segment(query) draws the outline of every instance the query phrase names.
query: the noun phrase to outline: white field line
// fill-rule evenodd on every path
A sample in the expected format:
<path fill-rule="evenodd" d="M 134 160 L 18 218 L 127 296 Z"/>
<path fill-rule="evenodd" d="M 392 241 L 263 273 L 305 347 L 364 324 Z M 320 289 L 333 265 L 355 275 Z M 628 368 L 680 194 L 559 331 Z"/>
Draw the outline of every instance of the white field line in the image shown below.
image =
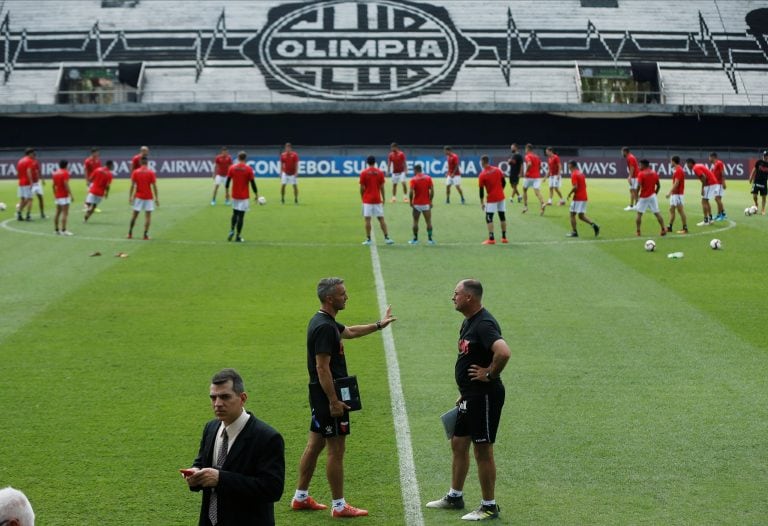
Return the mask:
<path fill-rule="evenodd" d="M 510 240 L 508 246 L 581 245 L 596 243 L 600 244 L 633 241 L 638 240 L 636 236 L 606 239 L 585 237 L 576 239 L 565 238 L 522 241 Z M 332 246 L 345 247 L 360 246 L 359 242 L 340 243 L 288 241 L 261 241 L 257 239 L 252 239 L 245 244 L 250 246 L 277 247 L 323 247 Z M 0 223 L 0 228 L 18 234 L 47 237 L 57 237 L 54 232 L 33 231 L 13 226 L 15 224 L 26 225 L 22 222 L 18 222 L 14 219 L 7 219 Z M 218 240 L 194 240 L 153 238 L 152 243 L 156 244 L 160 243 L 176 245 L 209 245 L 213 246 L 227 244 L 223 237 Z M 715 228 L 707 227 L 684 236 L 672 235 L 668 239 L 683 239 L 704 236 L 729 230 L 736 227 L 736 222 L 729 220 L 720 227 Z M 68 239 L 72 242 L 78 240 L 119 242 L 127 240 L 122 237 L 104 237 L 84 235 L 80 233 L 87 225 L 80 224 L 74 236 Z M 441 243 L 437 246 L 458 247 L 474 247 L 479 245 L 479 241 L 471 242 L 451 242 Z M 642 236 L 646 239 L 660 237 L 656 235 Z M 428 246 L 424 245 L 420 248 L 427 250 L 433 248 Z M 498 249 L 504 249 L 504 246 L 497 246 Z M 412 248 L 418 250 L 417 246 Z"/>
<path fill-rule="evenodd" d="M 399 461 L 400 479 L 406 526 L 424 526 L 424 520 L 421 509 L 420 494 L 416 475 L 409 422 L 404 397 L 392 328 L 388 327 L 382 331 L 382 336 L 386 359 L 391 400 L 391 404 Z M 371 258 L 380 313 L 384 313 L 388 305 L 385 286 L 377 247 L 374 243 L 370 248 Z"/>

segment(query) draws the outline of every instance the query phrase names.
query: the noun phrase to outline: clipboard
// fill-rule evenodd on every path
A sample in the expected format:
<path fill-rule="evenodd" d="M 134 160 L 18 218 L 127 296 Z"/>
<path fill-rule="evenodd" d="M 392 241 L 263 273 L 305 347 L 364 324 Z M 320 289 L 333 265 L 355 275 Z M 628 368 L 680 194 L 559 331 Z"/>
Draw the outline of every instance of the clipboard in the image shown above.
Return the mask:
<path fill-rule="evenodd" d="M 451 439 L 454 435 L 454 432 L 459 411 L 458 406 L 454 406 L 452 409 L 441 415 L 441 419 L 447 439 Z"/>
<path fill-rule="evenodd" d="M 356 376 L 348 376 L 334 379 L 334 386 L 338 398 L 343 402 L 350 407 L 349 411 L 358 411 L 362 409 L 362 405 Z M 310 393 L 310 397 L 312 405 L 317 407 L 324 404 L 328 405 L 328 399 L 324 392 L 320 383 L 309 383 Z"/>

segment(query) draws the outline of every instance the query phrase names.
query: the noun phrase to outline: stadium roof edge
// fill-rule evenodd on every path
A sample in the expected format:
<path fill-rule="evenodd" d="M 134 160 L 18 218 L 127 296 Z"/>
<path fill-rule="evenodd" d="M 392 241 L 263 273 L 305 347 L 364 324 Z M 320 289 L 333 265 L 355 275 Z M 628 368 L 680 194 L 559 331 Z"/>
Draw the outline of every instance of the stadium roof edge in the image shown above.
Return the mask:
<path fill-rule="evenodd" d="M 194 114 L 236 113 L 251 114 L 334 113 L 386 114 L 418 111 L 425 113 L 444 113 L 448 112 L 467 113 L 538 114 L 546 113 L 562 116 L 584 118 L 629 118 L 633 117 L 689 115 L 714 116 L 763 117 L 768 116 L 768 106 L 756 105 L 681 105 L 659 104 L 623 104 L 509 103 L 458 103 L 454 104 L 419 102 L 392 102 L 383 106 L 380 102 L 368 102 L 310 103 L 303 101 L 298 103 L 123 103 L 106 105 L 86 104 L 12 104 L 0 105 L 0 117 L 48 117 L 52 116 L 81 117 L 142 116 L 164 114 Z"/>

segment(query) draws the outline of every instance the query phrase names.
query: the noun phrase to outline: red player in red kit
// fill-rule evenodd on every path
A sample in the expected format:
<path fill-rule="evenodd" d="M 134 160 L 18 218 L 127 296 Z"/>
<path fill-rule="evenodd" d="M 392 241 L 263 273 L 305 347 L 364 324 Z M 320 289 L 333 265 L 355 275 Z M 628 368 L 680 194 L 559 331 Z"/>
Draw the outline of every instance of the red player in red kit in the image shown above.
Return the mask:
<path fill-rule="evenodd" d="M 435 243 L 432 237 L 433 231 L 431 219 L 431 211 L 434 194 L 434 190 L 432 178 L 428 175 L 423 173 L 421 164 L 417 163 L 414 167 L 414 176 L 410 182 L 410 189 L 409 196 L 412 210 L 413 220 L 413 238 L 408 243 L 412 245 L 418 244 L 418 230 L 419 216 L 423 214 L 426 223 L 428 238 L 428 244 L 434 245 Z"/>
<path fill-rule="evenodd" d="M 255 181 L 255 175 L 253 169 L 246 164 L 247 156 L 246 152 L 240 151 L 237 157 L 237 163 L 233 165 L 229 168 L 226 186 L 228 191 L 230 183 L 232 183 L 232 201 L 233 213 L 231 219 L 231 227 L 227 240 L 231 241 L 234 237 L 236 242 L 242 242 L 245 240 L 241 236 L 244 220 L 245 213 L 249 210 L 250 202 L 249 184 L 255 195 L 255 200 L 258 200 L 258 190 Z"/>
<path fill-rule="evenodd" d="M 461 204 L 465 204 L 465 200 L 463 192 L 461 188 L 461 180 L 460 163 L 458 155 L 454 153 L 452 147 L 448 146 L 444 146 L 444 152 L 446 155 L 447 168 L 446 173 L 446 204 L 450 204 L 450 194 L 452 185 L 459 192 L 461 199 Z"/>
<path fill-rule="evenodd" d="M 291 143 L 286 143 L 283 151 L 280 156 L 281 176 L 281 203 L 285 203 L 285 186 L 290 183 L 293 187 L 294 199 L 294 203 L 298 205 L 298 188 L 297 184 L 299 161 L 299 156 L 293 149 Z"/>
<path fill-rule="evenodd" d="M 384 219 L 383 208 L 384 196 L 385 176 L 383 172 L 375 167 L 376 162 L 375 157 L 371 155 L 367 158 L 366 162 L 368 167 L 362 171 L 359 178 L 360 192 L 363 204 L 363 213 L 365 224 L 366 239 L 362 245 L 371 245 L 371 218 L 375 216 L 378 220 L 384 236 L 386 244 L 394 244 L 393 240 L 389 238 L 387 225 Z"/>
<path fill-rule="evenodd" d="M 219 187 L 226 184 L 228 171 L 232 163 L 232 159 L 228 152 L 228 148 L 226 146 L 222 146 L 220 153 L 214 158 L 213 173 L 214 185 L 212 198 L 211 202 L 211 206 L 215 206 L 217 193 Z M 225 205 L 230 205 L 230 197 L 228 191 L 225 195 Z"/>
<path fill-rule="evenodd" d="M 722 160 L 719 160 L 716 152 L 710 152 L 709 159 L 713 166 L 712 171 L 717 180 L 717 186 L 713 191 L 718 211 L 717 215 L 714 217 L 714 221 L 723 221 L 727 218 L 722 201 L 726 187 L 725 174 L 725 165 Z"/>
<path fill-rule="evenodd" d="M 483 244 L 490 245 L 495 244 L 493 221 L 494 213 L 498 213 L 502 234 L 501 242 L 506 244 L 508 241 L 506 235 L 505 199 L 504 190 L 506 183 L 506 179 L 503 172 L 497 167 L 490 164 L 488 155 L 481 156 L 480 164 L 483 169 L 478 177 L 479 193 L 481 206 L 485 213 L 486 224 L 488 231 L 488 239 L 482 242 Z M 486 196 L 487 191 L 487 202 L 485 202 Z"/>
<path fill-rule="evenodd" d="M 141 211 L 145 211 L 145 225 L 143 239 L 149 240 L 149 230 L 151 223 L 151 216 L 156 205 L 159 206 L 159 198 L 156 183 L 156 174 L 148 166 L 148 160 L 145 156 L 140 159 L 140 167 L 132 172 L 131 179 L 131 185 L 129 193 L 129 202 L 132 206 L 133 210 L 128 233 L 128 239 L 132 239 L 132 232 L 138 215 Z"/>
<path fill-rule="evenodd" d="M 67 230 L 67 226 L 69 207 L 73 199 L 69 185 L 70 175 L 68 169 L 68 161 L 62 159 L 59 163 L 59 169 L 52 174 L 52 182 L 56 211 L 54 218 L 55 235 L 72 236 L 71 232 Z M 58 226 L 61 219 L 61 230 Z"/>
<path fill-rule="evenodd" d="M 393 194 L 391 200 L 392 204 L 396 202 L 397 186 L 399 182 L 402 185 L 404 202 L 408 202 L 407 189 L 406 180 L 407 182 L 407 165 L 405 153 L 399 148 L 398 144 L 393 142 L 391 145 L 391 150 L 388 156 L 387 169 L 387 175 L 391 176 Z"/>

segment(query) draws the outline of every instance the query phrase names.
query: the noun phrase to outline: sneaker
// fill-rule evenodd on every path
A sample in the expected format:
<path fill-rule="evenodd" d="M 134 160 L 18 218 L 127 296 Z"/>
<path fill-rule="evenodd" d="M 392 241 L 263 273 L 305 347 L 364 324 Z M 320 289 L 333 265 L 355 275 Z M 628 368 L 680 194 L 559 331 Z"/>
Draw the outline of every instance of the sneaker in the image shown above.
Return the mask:
<path fill-rule="evenodd" d="M 235 235 L 234 231 L 230 231 L 227 238 L 227 241 L 232 241 Z"/>
<path fill-rule="evenodd" d="M 541 207 L 540 212 L 540 216 L 543 216 L 545 212 L 546 208 L 547 205 L 543 204 Z"/>
<path fill-rule="evenodd" d="M 661 233 L 660 231 L 660 236 L 662 236 L 662 237 L 667 235 L 667 232 L 666 228 L 662 228 Z"/>
<path fill-rule="evenodd" d="M 473 521 L 489 520 L 498 519 L 499 515 L 500 509 L 498 505 L 488 506 L 483 506 L 481 505 L 478 509 L 471 512 L 463 516 L 462 515 L 462 520 Z"/>
<path fill-rule="evenodd" d="M 706 219 L 696 224 L 696 226 L 701 226 L 699 227 L 705 226 L 709 226 L 710 224 L 710 222 Z"/>
<path fill-rule="evenodd" d="M 462 196 L 461 200 L 461 204 L 464 205 L 466 202 L 464 198 Z"/>
<path fill-rule="evenodd" d="M 95 212 L 97 213 L 101 213 L 102 212 L 101 209 L 97 208 L 95 208 Z"/>
<path fill-rule="evenodd" d="M 368 239 L 364 241 L 363 240 L 362 245 L 369 246 L 373 243 L 372 242 L 370 239 Z"/>
<path fill-rule="evenodd" d="M 240 236 L 238 236 L 235 238 L 235 242 L 241 243 L 245 241 L 245 239 Z"/>
<path fill-rule="evenodd" d="M 517 197 L 517 201 L 518 203 L 522 202 L 523 198 L 520 196 Z"/>
<path fill-rule="evenodd" d="M 128 233 L 126 237 L 127 239 L 131 239 L 133 238 L 132 233 Z"/>
<path fill-rule="evenodd" d="M 20 214 L 17 215 L 17 220 L 20 221 L 24 221 L 24 219 L 22 215 Z"/>
<path fill-rule="evenodd" d="M 46 219 L 47 216 L 43 213 L 42 212 L 40 216 L 41 218 L 42 219 Z"/>
<path fill-rule="evenodd" d="M 416 239 L 412 239 L 408 241 L 408 244 L 412 245 L 416 245 L 420 242 Z"/>
<path fill-rule="evenodd" d="M 524 206 L 521 212 L 522 213 L 524 214 L 528 212 L 528 207 L 526 206 Z"/>
<path fill-rule="evenodd" d="M 54 235 L 61 235 L 60 231 L 59 230 L 55 230 L 54 233 Z"/>
<path fill-rule="evenodd" d="M 565 206 L 566 204 L 565 200 L 561 200 L 560 202 L 559 200 L 559 206 Z"/>
<path fill-rule="evenodd" d="M 213 199 L 210 203 L 211 206 L 215 206 L 216 205 L 216 201 L 214 200 Z"/>
<path fill-rule="evenodd" d="M 450 204 L 450 199 L 446 199 L 445 204 Z"/>
<path fill-rule="evenodd" d="M 73 233 L 67 230 L 60 232 L 60 235 L 65 236 L 73 236 Z"/>
<path fill-rule="evenodd" d="M 502 237 L 501 242 L 503 244 L 508 244 L 508 241 L 506 237 Z"/>
<path fill-rule="evenodd" d="M 146 234 L 143 236 L 143 240 L 150 240 L 150 236 Z"/>
<path fill-rule="evenodd" d="M 395 196 L 393 196 L 390 201 L 392 203 L 396 203 L 397 200 Z"/>
<path fill-rule="evenodd" d="M 640 237 L 641 236 L 641 232 L 642 231 L 638 230 L 636 232 L 636 237 Z"/>
<path fill-rule="evenodd" d="M 483 245 L 495 245 L 496 243 L 497 242 L 493 239 L 487 239 L 482 242 Z"/>
<path fill-rule="evenodd" d="M 230 199 L 226 199 L 224 204 L 226 205 L 230 205 L 231 204 L 231 200 Z"/>
<path fill-rule="evenodd" d="M 675 233 L 680 234 L 688 234 L 688 229 L 686 228 L 679 230 Z"/>
<path fill-rule="evenodd" d="M 385 241 L 386 244 L 388 245 L 392 245 L 396 242 L 390 238 L 386 238 Z"/>
<path fill-rule="evenodd" d="M 449 495 L 446 495 L 440 499 L 426 503 L 426 508 L 449 509 L 464 509 L 465 506 L 464 501 L 462 496 L 453 497 Z"/>
<path fill-rule="evenodd" d="M 408 203 L 409 201 L 409 199 L 406 195 L 404 198 L 403 196 L 403 201 L 404 203 Z"/>
<path fill-rule="evenodd" d="M 547 206 L 551 206 L 552 205 L 552 201 L 551 199 L 547 201 L 546 204 Z"/>
<path fill-rule="evenodd" d="M 566 234 L 566 237 L 573 238 L 578 237 L 578 233 L 575 231 L 573 231 Z"/>
<path fill-rule="evenodd" d="M 324 510 L 328 508 L 328 506 L 317 502 L 309 495 L 305 500 L 301 501 L 293 499 L 291 503 L 291 509 L 299 511 L 309 511 Z"/>
<path fill-rule="evenodd" d="M 598 236 L 600 232 L 600 226 L 595 223 L 593 223 L 592 226 L 594 233 L 595 237 L 599 237 Z"/>
<path fill-rule="evenodd" d="M 332 510 L 331 516 L 334 518 L 350 518 L 364 516 L 368 516 L 368 511 L 363 509 L 359 509 L 352 506 L 348 504 L 345 504 L 343 509 L 339 511 L 334 508 Z"/>
<path fill-rule="evenodd" d="M 427 244 L 431 245 L 435 245 L 436 243 L 433 239 L 429 239 L 427 242 Z"/>
<path fill-rule="evenodd" d="M 281 198 L 281 204 L 283 204 L 284 206 L 285 202 L 284 198 Z"/>
<path fill-rule="evenodd" d="M 624 208 L 624 211 L 631 211 L 635 210 L 635 207 L 630 205 Z"/>

